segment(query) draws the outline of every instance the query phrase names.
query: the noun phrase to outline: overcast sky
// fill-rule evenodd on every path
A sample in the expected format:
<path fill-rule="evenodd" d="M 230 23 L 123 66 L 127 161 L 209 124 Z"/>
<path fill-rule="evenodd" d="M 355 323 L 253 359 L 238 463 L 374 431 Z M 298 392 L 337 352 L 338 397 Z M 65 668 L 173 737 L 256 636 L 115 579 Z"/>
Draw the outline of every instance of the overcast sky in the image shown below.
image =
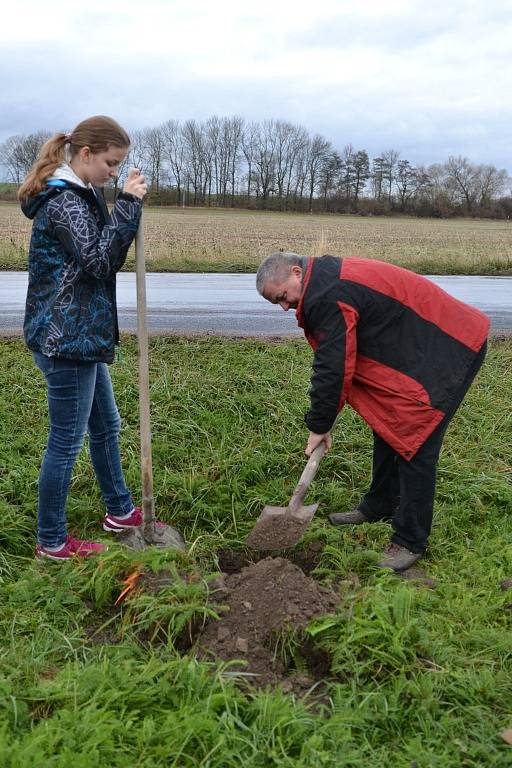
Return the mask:
<path fill-rule="evenodd" d="M 80 120 L 93 114 L 108 114 L 119 120 L 127 130 L 157 125 L 165 120 L 240 115 L 248 120 L 283 119 L 305 126 L 310 133 L 321 133 L 339 149 L 349 143 L 374 155 L 392 147 L 414 163 L 433 163 L 458 154 L 512 171 L 511 148 L 512 102 L 512 0 L 430 0 L 283 0 L 205 0 L 64 0 L 25 0 L 2 5 L 0 16 L 0 142 L 11 135 L 45 129 L 70 129 Z"/>

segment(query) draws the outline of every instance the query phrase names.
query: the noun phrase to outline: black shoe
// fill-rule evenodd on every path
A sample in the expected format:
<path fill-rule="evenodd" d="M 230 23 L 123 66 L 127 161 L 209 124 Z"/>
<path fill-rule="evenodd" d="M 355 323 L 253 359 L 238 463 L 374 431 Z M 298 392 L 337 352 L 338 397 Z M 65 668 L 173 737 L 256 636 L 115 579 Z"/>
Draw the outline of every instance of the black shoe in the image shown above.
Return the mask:
<path fill-rule="evenodd" d="M 327 516 L 332 525 L 358 525 L 364 523 L 369 522 L 368 518 L 357 508 L 347 513 L 334 513 Z"/>

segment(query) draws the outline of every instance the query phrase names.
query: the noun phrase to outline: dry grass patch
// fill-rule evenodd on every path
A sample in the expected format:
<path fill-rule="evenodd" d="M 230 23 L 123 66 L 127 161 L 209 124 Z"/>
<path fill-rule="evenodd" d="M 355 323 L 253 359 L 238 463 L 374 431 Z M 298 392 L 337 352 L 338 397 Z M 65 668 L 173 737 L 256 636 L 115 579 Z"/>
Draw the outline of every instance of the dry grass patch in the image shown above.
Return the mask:
<path fill-rule="evenodd" d="M 255 271 L 262 258 L 273 250 L 284 249 L 306 254 L 316 253 L 320 250 L 342 256 L 352 255 L 386 260 L 428 274 L 512 274 L 512 223 L 504 221 L 454 219 L 448 220 L 296 214 L 246 211 L 239 210 L 147 208 L 145 212 L 145 226 L 148 269 L 156 271 Z M 1 204 L 0 209 L 0 269 L 25 269 L 30 225 L 15 205 Z M 133 269 L 133 249 L 127 261 L 126 269 Z"/>

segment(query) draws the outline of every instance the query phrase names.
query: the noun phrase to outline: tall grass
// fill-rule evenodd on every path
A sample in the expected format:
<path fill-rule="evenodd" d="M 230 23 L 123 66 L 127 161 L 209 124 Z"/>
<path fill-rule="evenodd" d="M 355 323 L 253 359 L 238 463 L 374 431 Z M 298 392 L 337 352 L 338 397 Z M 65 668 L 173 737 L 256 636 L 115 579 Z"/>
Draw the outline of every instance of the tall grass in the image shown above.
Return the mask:
<path fill-rule="evenodd" d="M 323 461 L 310 495 L 323 502 L 304 540 L 319 539 L 325 544 L 316 574 L 340 594 L 339 610 L 312 623 L 307 631 L 314 644 L 328 651 L 332 660 L 324 703 L 313 708 L 278 690 L 250 693 L 237 686 L 237 673 L 220 664 L 198 662 L 179 645 L 185 633 L 216 613 L 211 582 L 220 548 L 243 549 L 243 540 L 264 503 L 284 503 L 302 469 L 310 353 L 304 343 L 160 338 L 151 340 L 151 394 L 157 516 L 180 527 L 191 546 L 190 554 L 156 551 L 131 553 L 112 543 L 106 555 L 94 560 L 56 564 L 33 560 L 37 475 L 46 435 L 44 386 L 20 340 L 0 342 L 0 436 L 2 448 L 0 478 L 0 764 L 6 768 L 84 766 L 268 767 L 367 766 L 402 768 L 509 766 L 511 752 L 498 733 L 512 724 L 510 593 L 500 591 L 500 580 L 512 577 L 512 477 L 511 454 L 512 342 L 493 343 L 486 364 L 448 431 L 440 464 L 436 514 L 430 549 L 421 566 L 439 583 L 436 590 L 421 589 L 377 569 L 374 562 L 390 536 L 385 523 L 342 531 L 326 525 L 326 513 L 354 505 L 366 488 L 370 469 L 371 433 L 348 408 L 337 426 L 334 448 Z M 122 455 L 128 481 L 137 497 L 139 486 L 135 344 L 123 339 L 123 360 L 111 368 L 123 421 Z M 99 537 L 102 505 L 86 453 L 77 462 L 68 507 L 70 529 L 87 537 Z M 284 652 L 295 653 L 293 633 L 278 639 Z M 142 574 L 122 598 L 127 576 Z"/>
<path fill-rule="evenodd" d="M 255 272 L 263 257 L 276 250 L 282 249 L 310 255 L 328 252 L 340 256 L 356 256 L 381 259 L 427 274 L 512 274 L 512 224 L 507 221 L 457 219 L 449 220 L 321 215 L 199 209 L 188 210 L 148 208 L 145 214 L 145 248 L 148 270 L 190 272 Z M 16 205 L 0 204 L 0 269 L 26 269 L 30 224 Z M 129 254 L 125 269 L 135 269 L 133 248 Z"/>

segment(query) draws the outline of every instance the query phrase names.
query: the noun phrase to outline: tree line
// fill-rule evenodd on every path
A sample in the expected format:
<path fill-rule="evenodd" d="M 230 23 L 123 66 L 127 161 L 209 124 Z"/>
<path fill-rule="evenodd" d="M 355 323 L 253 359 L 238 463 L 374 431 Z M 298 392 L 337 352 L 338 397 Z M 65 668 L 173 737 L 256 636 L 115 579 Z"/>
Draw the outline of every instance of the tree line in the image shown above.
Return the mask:
<path fill-rule="evenodd" d="M 453 156 L 444 162 L 427 165 L 415 165 L 394 149 L 386 149 L 371 159 L 366 149 L 356 149 L 351 143 L 339 150 L 320 134 L 310 135 L 304 127 L 284 120 L 249 122 L 238 116 L 222 117 L 213 116 L 206 120 L 167 121 L 158 126 L 132 132 L 132 146 L 121 170 L 119 184 L 130 166 L 139 167 L 147 178 L 150 189 L 149 202 L 162 205 L 240 207 L 290 211 L 357 213 L 361 215 L 399 213 L 441 217 L 464 215 L 509 218 L 512 213 L 511 181 L 507 171 L 488 164 L 477 164 L 462 156 Z M 30 134 L 10 136 L 0 147 L 0 160 L 6 181 L 19 185 L 32 165 L 42 145 L 51 134 L 45 130 Z"/>

